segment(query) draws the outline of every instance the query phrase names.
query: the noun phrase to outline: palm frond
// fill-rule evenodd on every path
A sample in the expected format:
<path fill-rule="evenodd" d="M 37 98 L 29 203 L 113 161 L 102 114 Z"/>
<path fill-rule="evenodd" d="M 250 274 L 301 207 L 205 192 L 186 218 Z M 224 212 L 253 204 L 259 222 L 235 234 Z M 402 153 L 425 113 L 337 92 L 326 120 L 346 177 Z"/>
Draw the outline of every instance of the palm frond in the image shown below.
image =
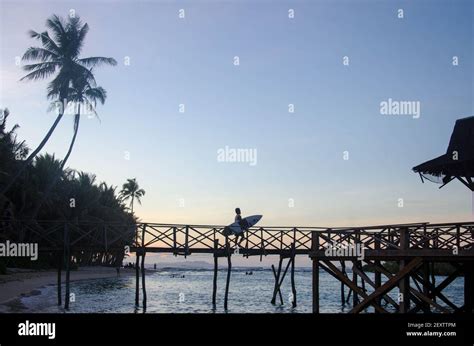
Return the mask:
<path fill-rule="evenodd" d="M 46 22 L 46 26 L 50 29 L 51 29 L 54 35 L 55 39 L 58 43 L 59 48 L 63 49 L 67 47 L 68 43 L 68 36 L 64 27 L 64 25 L 63 21 L 60 17 L 56 15 L 52 15 Z"/>
<path fill-rule="evenodd" d="M 117 61 L 114 59 L 110 57 L 87 57 L 89 58 L 85 58 L 79 59 L 79 62 L 85 66 L 90 68 L 98 66 L 105 64 L 114 66 L 117 65 Z"/>
<path fill-rule="evenodd" d="M 42 68 L 36 70 L 26 75 L 20 79 L 20 81 L 27 80 L 34 80 L 43 79 L 50 76 L 51 75 L 55 72 L 56 68 L 57 67 L 53 64 L 54 65 L 49 65 Z"/>
<path fill-rule="evenodd" d="M 59 56 L 55 53 L 49 50 L 44 48 L 35 47 L 31 47 L 26 50 L 22 57 L 22 61 L 41 60 L 45 62 L 55 60 L 59 58 Z"/>
<path fill-rule="evenodd" d="M 26 71 L 32 71 L 47 67 L 56 66 L 54 67 L 59 67 L 59 63 L 57 62 L 44 62 L 40 63 L 24 65 L 21 67 Z"/>
<path fill-rule="evenodd" d="M 85 91 L 85 95 L 89 98 L 95 102 L 97 99 L 103 105 L 107 97 L 107 93 L 105 89 L 99 86 L 100 87 L 92 88 L 87 88 Z"/>

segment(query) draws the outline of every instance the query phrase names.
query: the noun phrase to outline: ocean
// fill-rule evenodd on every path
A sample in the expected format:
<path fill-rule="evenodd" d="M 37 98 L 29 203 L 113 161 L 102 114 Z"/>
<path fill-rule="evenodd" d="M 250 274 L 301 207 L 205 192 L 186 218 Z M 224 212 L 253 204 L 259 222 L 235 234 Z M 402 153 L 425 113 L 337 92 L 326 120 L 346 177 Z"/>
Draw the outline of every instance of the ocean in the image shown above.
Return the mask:
<path fill-rule="evenodd" d="M 146 313 L 196 313 L 200 314 L 221 313 L 310 313 L 312 308 L 311 293 L 311 269 L 295 269 L 295 275 L 297 307 L 292 309 L 291 300 L 291 289 L 289 271 L 281 287 L 284 304 L 280 304 L 278 297 L 276 305 L 271 304 L 274 282 L 274 278 L 271 269 L 255 268 L 233 268 L 231 277 L 227 312 L 223 309 L 226 275 L 226 269 L 219 269 L 216 309 L 212 305 L 213 270 L 181 269 L 165 269 L 150 273 L 146 275 L 147 307 Z M 71 282 L 72 299 L 69 313 L 143 313 L 142 308 L 135 308 L 135 276 L 128 275 L 122 277 Z M 351 308 L 350 304 L 342 305 L 340 297 L 340 283 L 326 272 L 320 271 L 320 313 L 347 313 Z M 47 286 L 39 289 L 39 294 L 21 297 L 21 312 L 32 312 L 53 313 L 64 312 L 64 309 L 56 305 L 56 286 Z M 442 293 L 460 307 L 463 303 L 463 277 L 457 279 Z M 396 302 L 399 290 L 395 288 L 390 295 Z M 445 278 L 439 276 L 435 279 L 439 283 Z M 369 293 L 372 292 L 371 286 L 366 285 Z M 140 304 L 141 306 L 142 293 L 140 289 Z M 373 308 L 369 308 L 366 312 L 373 312 Z M 387 304 L 386 309 L 391 310 L 391 306 Z M 246 275 L 250 270 L 253 275 Z M 373 278 L 373 274 L 369 273 L 369 277 Z M 442 305 L 442 301 L 437 302 Z"/>

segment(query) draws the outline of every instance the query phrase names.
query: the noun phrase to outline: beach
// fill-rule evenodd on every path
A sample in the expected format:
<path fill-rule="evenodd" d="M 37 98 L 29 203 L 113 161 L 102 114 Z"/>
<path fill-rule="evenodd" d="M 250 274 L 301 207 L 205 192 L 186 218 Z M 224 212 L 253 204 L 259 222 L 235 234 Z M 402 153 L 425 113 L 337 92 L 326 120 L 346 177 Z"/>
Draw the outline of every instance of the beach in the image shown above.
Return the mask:
<path fill-rule="evenodd" d="M 46 286 L 56 285 L 57 281 L 57 272 L 53 270 L 35 271 L 17 270 L 12 270 L 12 273 L 0 276 L 0 312 L 6 312 L 10 311 L 12 307 L 19 309 L 20 299 L 22 297 L 41 294 L 39 289 Z M 82 267 L 77 270 L 70 272 L 70 281 L 75 281 L 97 279 L 110 278 L 117 277 L 116 269 L 111 267 L 97 266 Z M 134 269 L 128 269 L 121 268 L 120 273 L 121 276 L 135 275 Z M 62 274 L 62 282 L 65 283 L 65 271 Z"/>

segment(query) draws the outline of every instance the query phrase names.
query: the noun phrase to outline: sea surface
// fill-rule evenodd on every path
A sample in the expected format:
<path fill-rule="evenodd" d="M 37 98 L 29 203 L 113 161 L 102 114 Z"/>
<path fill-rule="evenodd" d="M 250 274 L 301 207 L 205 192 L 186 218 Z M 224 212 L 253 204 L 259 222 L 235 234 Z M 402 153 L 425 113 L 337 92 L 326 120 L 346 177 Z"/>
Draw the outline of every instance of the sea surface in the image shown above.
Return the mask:
<path fill-rule="evenodd" d="M 147 307 L 146 313 L 224 313 L 224 298 L 226 275 L 225 268 L 218 271 L 217 307 L 213 310 L 212 301 L 213 270 L 205 270 L 163 269 L 146 275 Z M 283 305 L 278 298 L 275 305 L 271 304 L 274 282 L 274 277 L 271 269 L 253 268 L 233 268 L 230 284 L 227 313 L 311 313 L 311 269 L 296 269 L 295 274 L 297 308 L 291 308 L 291 297 L 290 273 L 288 272 L 282 285 Z M 74 295 L 68 313 L 143 313 L 142 308 L 135 308 L 135 277 L 128 275 L 122 277 L 71 282 L 71 291 Z M 350 310 L 351 304 L 341 305 L 340 283 L 326 272 L 320 271 L 320 311 L 324 313 L 342 313 Z M 48 286 L 40 289 L 41 294 L 34 295 L 21 298 L 21 312 L 64 312 L 63 308 L 56 306 L 56 287 Z M 460 307 L 463 303 L 463 278 L 458 278 L 442 293 Z M 390 295 L 396 302 L 399 289 L 395 288 Z M 435 282 L 440 283 L 444 277 L 438 276 Z M 367 286 L 368 293 L 372 292 L 371 287 Z M 142 293 L 140 289 L 140 304 L 141 306 Z M 391 306 L 387 304 L 386 309 L 391 310 Z M 373 273 L 368 273 L 369 277 L 373 278 Z M 370 307 L 366 312 L 373 312 Z M 251 271 L 253 275 L 246 275 Z"/>

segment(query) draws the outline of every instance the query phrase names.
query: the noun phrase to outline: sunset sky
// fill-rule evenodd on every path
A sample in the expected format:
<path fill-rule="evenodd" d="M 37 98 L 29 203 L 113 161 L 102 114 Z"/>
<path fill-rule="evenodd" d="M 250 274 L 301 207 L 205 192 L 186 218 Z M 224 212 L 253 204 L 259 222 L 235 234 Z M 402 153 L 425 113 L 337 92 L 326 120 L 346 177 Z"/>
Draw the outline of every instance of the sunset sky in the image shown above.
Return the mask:
<path fill-rule="evenodd" d="M 25 73 L 14 62 L 27 48 L 39 44 L 27 35 L 27 30 L 45 31 L 45 20 L 52 14 L 67 16 L 72 8 L 91 27 L 81 56 L 112 56 L 118 61 L 117 67 L 100 67 L 95 71 L 97 82 L 109 92 L 105 105 L 97 108 L 101 121 L 83 116 L 76 145 L 69 161 L 70 167 L 96 174 L 98 180 L 120 186 L 128 178 L 135 177 L 146 193 L 142 206 L 135 206 L 141 220 L 161 223 L 228 224 L 233 221 L 235 207 L 240 207 L 244 215 L 263 214 L 262 225 L 344 226 L 388 223 L 465 221 L 473 219 L 472 194 L 458 181 L 441 189 L 430 183 L 423 184 L 410 168 L 445 152 L 456 119 L 473 115 L 473 29 L 472 25 L 473 5 L 470 1 L 281 1 L 270 5 L 270 1 L 10 1 L 0 0 L 0 65 L 1 77 L 0 108 L 9 107 L 11 114 L 9 125 L 20 124 L 19 135 L 32 149 L 40 142 L 54 120 L 55 114 L 47 111 L 46 82 L 18 82 Z M 65 117 L 44 150 L 61 158 L 65 155 L 72 133 L 72 117 Z M 380 114 L 380 102 L 391 100 L 420 102 L 420 117 Z M 227 148 L 255 150 L 257 162 L 218 162 L 218 149 Z M 295 18 L 289 18 L 289 8 L 294 10 Z M 179 18 L 180 9 L 184 9 L 185 18 Z M 453 66 L 453 57 L 457 57 L 459 65 Z M 294 113 L 289 112 L 289 104 L 294 104 Z M 349 65 L 342 64 L 346 55 Z M 402 8 L 404 18 L 398 18 Z"/>

